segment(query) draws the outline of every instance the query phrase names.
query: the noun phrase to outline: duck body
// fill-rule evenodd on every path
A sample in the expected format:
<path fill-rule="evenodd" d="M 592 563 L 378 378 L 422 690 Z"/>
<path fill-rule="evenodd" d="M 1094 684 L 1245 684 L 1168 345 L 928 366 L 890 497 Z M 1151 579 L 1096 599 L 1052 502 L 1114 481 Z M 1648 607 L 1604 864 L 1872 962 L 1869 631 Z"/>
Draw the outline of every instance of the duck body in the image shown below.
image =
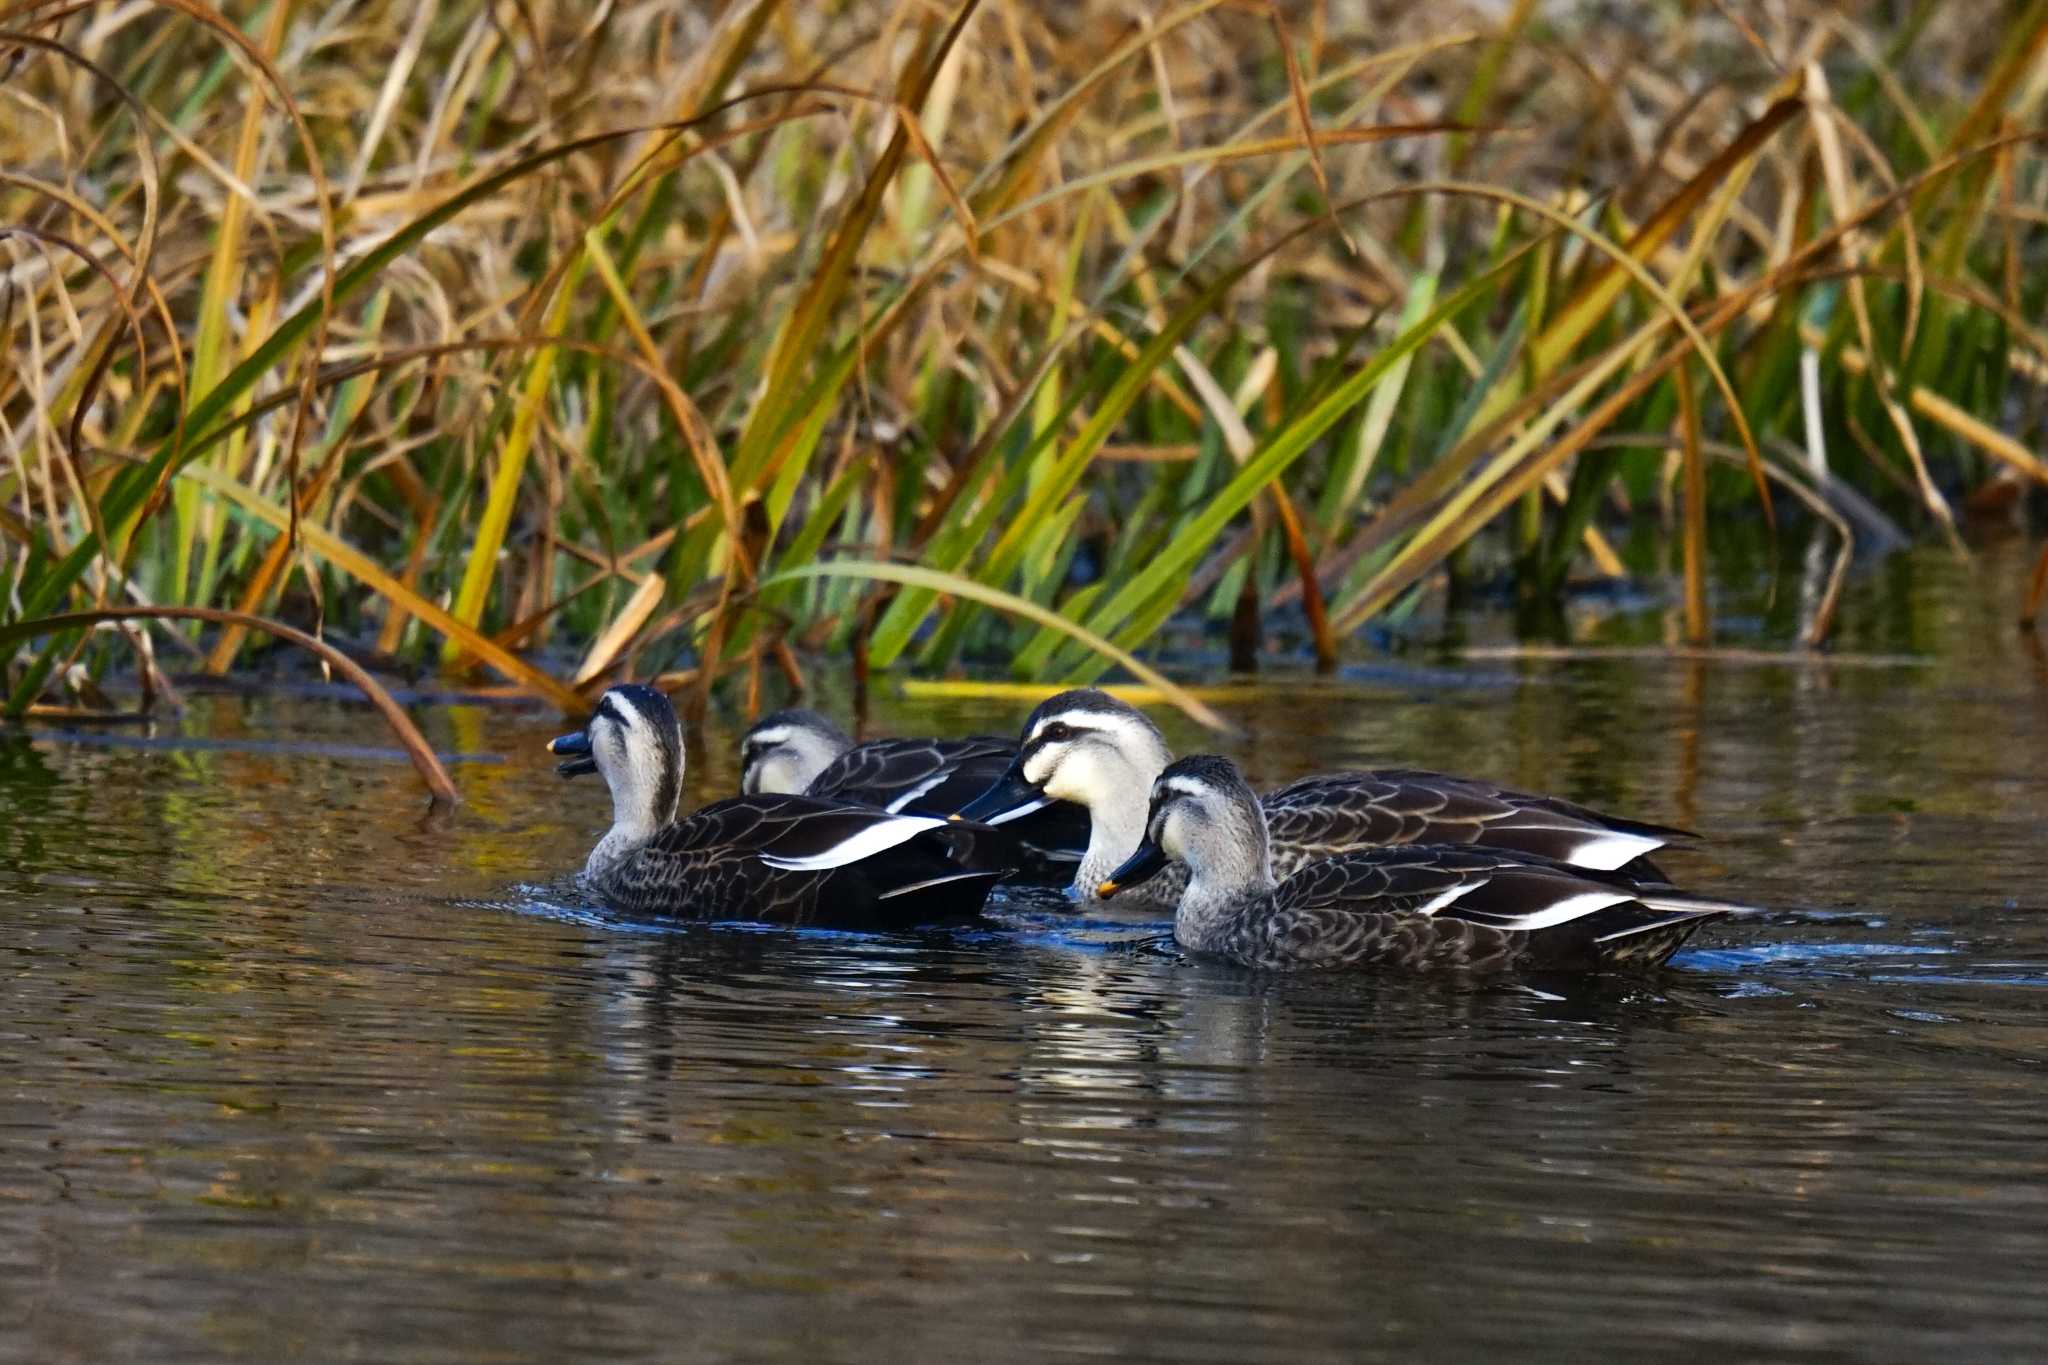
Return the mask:
<path fill-rule="evenodd" d="M 1097 889 L 1108 898 L 1178 862 L 1188 874 L 1175 909 L 1175 938 L 1183 947 L 1249 967 L 1271 969 L 1364 969 L 1482 974 L 1516 970 L 1578 971 L 1659 966 L 1702 925 L 1752 908 L 1707 898 L 1612 871 L 1579 867 L 1533 853 L 1473 844 L 1408 844 L 1309 861 L 1277 879 L 1260 802 L 1227 759 L 1199 755 L 1167 766 L 1153 788 L 1146 835 L 1133 855 Z"/>
<path fill-rule="evenodd" d="M 1581 971 L 1662 965 L 1699 927 L 1730 914 L 1729 907 L 1667 892 L 1661 897 L 1623 877 L 1580 869 L 1533 855 L 1471 846 L 1421 844 L 1348 854 L 1307 864 L 1270 889 L 1228 898 L 1193 915 L 1175 934 L 1182 946 L 1250 967 L 1269 969 L 1381 968 L 1400 971 L 1486 974 L 1516 970 Z"/>
<path fill-rule="evenodd" d="M 586 730 L 552 741 L 564 777 L 596 771 L 605 777 L 613 801 L 613 823 L 585 863 L 584 882 L 608 907 L 632 915 L 856 928 L 898 928 L 972 916 L 980 911 L 991 887 L 1017 865 L 1021 855 L 1014 835 L 987 825 L 891 812 L 874 805 L 828 797 L 782 794 L 748 795 L 712 803 L 685 817 L 677 817 L 683 770 L 681 727 L 667 698 L 653 688 L 624 683 L 606 690 Z"/>
<path fill-rule="evenodd" d="M 1610 816 L 1578 804 L 1418 768 L 1336 771 L 1299 780 L 1261 796 L 1274 872 L 1282 878 L 1314 862 L 1349 852 L 1407 844 L 1462 844 L 1530 853 L 1596 871 L 1622 870 L 1643 883 L 1665 881 L 1647 855 L 1662 846 L 1694 839 L 1686 831 Z M 1096 887 L 1138 847 L 1146 825 L 1146 795 L 1173 759 L 1162 735 L 1144 714 L 1108 694 L 1085 688 L 1051 697 L 1034 711 L 1025 726 L 1016 760 L 997 785 L 961 810 L 966 819 L 994 820 L 1018 804 L 1051 795 L 1085 807 L 1091 819 L 1089 843 L 1076 871 L 1072 895 L 1082 902 L 1100 902 Z M 1178 905 L 1187 884 L 1185 869 L 1175 864 L 1125 893 L 1138 907 L 1166 911 Z"/>
<path fill-rule="evenodd" d="M 794 795 L 741 796 L 716 802 L 662 828 L 646 842 L 586 872 L 588 882 L 609 906 L 626 913 L 685 918 L 744 920 L 807 926 L 900 928 L 974 916 L 1015 856 L 1014 843 L 988 827 L 924 817 L 924 828 L 895 843 L 903 819 L 862 803 Z M 866 856 L 845 860 L 849 850 L 864 841 L 888 845 Z"/>
<path fill-rule="evenodd" d="M 1273 874 L 1284 881 L 1306 868 L 1349 854 L 1410 846 L 1465 846 L 1600 871 L 1609 869 L 1572 862 L 1569 855 L 1589 856 L 1602 840 L 1613 840 L 1619 848 L 1645 848 L 1692 837 L 1682 831 L 1608 817 L 1568 802 L 1426 771 L 1387 769 L 1330 773 L 1302 779 L 1258 797 L 1267 823 Z M 1186 866 L 1174 863 L 1133 891 L 1146 906 L 1168 912 L 1178 905 L 1189 884 Z M 1664 874 L 1646 857 L 1636 855 L 1613 869 L 1643 884 L 1665 884 Z"/>
<path fill-rule="evenodd" d="M 1017 759 L 1017 743 L 994 735 L 947 738 L 880 738 L 856 744 L 826 718 L 814 711 L 793 708 L 766 716 L 749 730 L 741 745 L 742 789 L 748 793 L 800 793 L 868 804 L 892 813 L 950 817 L 991 787 Z M 1041 798 L 1031 808 L 1008 811 L 999 822 L 1016 837 L 1019 864 L 1009 880 L 1026 884 L 1061 886 L 1073 881 L 1089 838 L 1088 811 L 1071 803 Z"/>

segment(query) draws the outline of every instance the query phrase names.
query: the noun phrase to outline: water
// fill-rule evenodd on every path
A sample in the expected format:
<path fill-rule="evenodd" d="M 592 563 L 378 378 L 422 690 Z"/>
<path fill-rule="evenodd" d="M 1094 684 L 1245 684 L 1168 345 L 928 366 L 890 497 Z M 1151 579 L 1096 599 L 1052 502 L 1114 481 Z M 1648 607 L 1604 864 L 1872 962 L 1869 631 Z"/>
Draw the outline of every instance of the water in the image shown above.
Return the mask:
<path fill-rule="evenodd" d="M 1786 667 L 1741 663 L 1380 661 L 1335 686 L 1284 680 L 1225 707 L 1246 729 L 1226 746 L 1267 781 L 1318 765 L 1422 760 L 1710 832 L 1713 845 L 1670 862 L 1686 883 L 1791 907 L 1760 923 L 1712 928 L 1653 979 L 1457 986 L 1394 979 L 1263 977 L 1183 958 L 1154 923 L 1076 923 L 1018 909 L 974 929 L 895 937 L 617 925 L 562 885 L 603 823 L 602 788 L 556 781 L 542 748 L 552 717 L 468 706 L 420 709 L 436 745 L 464 755 L 461 811 L 432 818 L 362 708 L 318 699 L 204 697 L 147 743 L 0 737 L 0 1356 L 10 1359 L 1029 1359 L 1577 1358 L 1685 1349 L 1748 1358 L 2038 1358 L 2048 1312 L 2048 661 L 2009 627 L 2017 552 L 1987 581 L 1920 554 L 1855 586 L 1843 648 L 1930 662 Z M 879 702 L 877 730 L 1003 728 L 1022 709 L 1005 699 Z M 718 716 L 691 755 L 696 800 L 730 788 L 734 718 Z M 1654 635 L 1660 618 L 1616 611 L 1578 626 L 1597 641 Z M 1478 645 L 1501 638 L 1484 616 L 1461 626 Z"/>

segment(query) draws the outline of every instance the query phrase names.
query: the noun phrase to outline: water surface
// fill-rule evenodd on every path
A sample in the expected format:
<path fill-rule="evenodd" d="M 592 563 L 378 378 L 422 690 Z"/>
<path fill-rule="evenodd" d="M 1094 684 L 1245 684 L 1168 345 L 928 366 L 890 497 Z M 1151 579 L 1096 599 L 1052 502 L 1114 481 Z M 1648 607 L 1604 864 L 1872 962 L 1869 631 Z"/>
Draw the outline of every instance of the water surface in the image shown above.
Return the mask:
<path fill-rule="evenodd" d="M 2048 662 L 2010 629 L 2011 598 L 1924 554 L 1857 584 L 1842 648 L 1877 659 L 1792 667 L 1735 662 L 1371 660 L 1335 684 L 1283 678 L 1224 706 L 1244 732 L 1223 745 L 1264 781 L 1343 763 L 1426 762 L 1712 833 L 1711 847 L 1670 860 L 1683 882 L 1788 907 L 1761 923 L 1711 928 L 1655 978 L 1459 987 L 1384 978 L 1263 977 L 1182 957 L 1157 923 L 1086 923 L 1017 908 L 974 928 L 895 937 L 622 924 L 590 910 L 563 882 L 604 823 L 603 789 L 552 777 L 547 714 L 477 707 L 421 707 L 468 800 L 452 817 L 431 816 L 363 707 L 325 699 L 202 697 L 151 736 L 0 739 L 0 1355 L 18 1360 L 727 1358 L 753 1360 L 1141 1358 L 1234 1361 L 1324 1357 L 1561 1359 L 1679 1349 L 1782 1358 L 2038 1358 L 2048 1303 Z M 1024 703 L 878 698 L 874 732 L 1010 728 Z M 714 714 L 691 750 L 693 800 L 730 790 L 738 717 Z M 1654 637 L 1660 617 L 1619 613 L 1579 625 L 1595 641 Z"/>

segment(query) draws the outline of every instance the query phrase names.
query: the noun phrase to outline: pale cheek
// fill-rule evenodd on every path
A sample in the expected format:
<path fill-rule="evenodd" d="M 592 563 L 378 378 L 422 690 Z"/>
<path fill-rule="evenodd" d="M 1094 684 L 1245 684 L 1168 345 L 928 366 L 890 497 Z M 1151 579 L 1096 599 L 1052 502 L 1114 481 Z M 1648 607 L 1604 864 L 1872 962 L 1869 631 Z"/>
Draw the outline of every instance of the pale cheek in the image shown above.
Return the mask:
<path fill-rule="evenodd" d="M 788 794 L 797 790 L 793 765 L 787 757 L 777 756 L 757 765 L 755 791 L 759 793 Z"/>
<path fill-rule="evenodd" d="M 1089 764 L 1078 756 L 1070 756 L 1051 768 L 1044 778 L 1031 778 L 1036 783 L 1042 783 L 1042 791 L 1049 797 L 1090 805 L 1099 796 Z"/>

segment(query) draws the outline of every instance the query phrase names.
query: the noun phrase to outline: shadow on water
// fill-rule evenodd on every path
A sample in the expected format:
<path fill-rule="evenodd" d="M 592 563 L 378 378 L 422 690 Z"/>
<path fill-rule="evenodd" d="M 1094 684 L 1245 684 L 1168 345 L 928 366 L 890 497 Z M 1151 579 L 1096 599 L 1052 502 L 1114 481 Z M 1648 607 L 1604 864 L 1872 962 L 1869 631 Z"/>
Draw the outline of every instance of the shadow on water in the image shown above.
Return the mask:
<path fill-rule="evenodd" d="M 46 733 L 0 735 L 0 1049 L 0 1357 L 544 1359 L 655 1355 L 814 1360 L 1093 1357 L 1250 1361 L 1303 1357 L 1580 1359 L 1586 1350 L 1815 1358 L 2032 1358 L 2048 1325 L 2039 1272 L 2048 1262 L 2048 898 L 2048 691 L 1978 584 L 1931 559 L 1850 611 L 1845 651 L 1929 658 L 1911 667 L 1680 666 L 1646 659 L 1371 665 L 1332 685 L 1269 679 L 1260 701 L 1235 703 L 1236 754 L 1265 782 L 1315 767 L 1420 761 L 1705 830 L 1714 842 L 1672 860 L 1680 882 L 1782 907 L 1754 923 L 1711 925 L 1657 975 L 1474 982 L 1253 974 L 1186 956 L 1161 918 L 1079 917 L 1057 899 L 1005 898 L 978 924 L 890 935 L 624 922 L 582 899 L 571 877 L 605 818 L 602 791 L 550 776 L 550 717 L 453 705 L 419 709 L 433 745 L 462 757 L 463 808 L 426 816 L 409 770 L 372 752 L 361 711 L 327 698 L 205 697 L 141 746 Z M 877 731 L 1001 730 L 1020 708 L 1005 700 L 879 703 Z M 717 716 L 691 749 L 693 800 L 731 789 L 736 721 Z M 1573 632 L 1628 643 L 1629 616 Z M 1163 717 L 1182 750 L 1206 741 Z"/>

